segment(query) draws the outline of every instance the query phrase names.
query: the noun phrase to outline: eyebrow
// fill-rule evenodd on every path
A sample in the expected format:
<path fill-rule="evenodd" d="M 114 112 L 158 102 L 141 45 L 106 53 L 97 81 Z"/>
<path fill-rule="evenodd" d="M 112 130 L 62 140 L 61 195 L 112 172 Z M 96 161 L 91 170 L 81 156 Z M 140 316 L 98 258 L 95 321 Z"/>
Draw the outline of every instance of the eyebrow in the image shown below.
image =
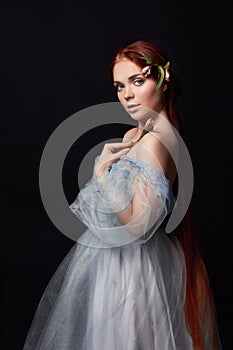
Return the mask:
<path fill-rule="evenodd" d="M 138 73 L 136 74 L 135 74 L 129 77 L 128 80 L 131 81 L 137 77 L 137 76 L 142 75 L 142 73 Z M 115 81 L 112 83 L 116 84 L 117 83 L 121 83 L 119 81 Z"/>

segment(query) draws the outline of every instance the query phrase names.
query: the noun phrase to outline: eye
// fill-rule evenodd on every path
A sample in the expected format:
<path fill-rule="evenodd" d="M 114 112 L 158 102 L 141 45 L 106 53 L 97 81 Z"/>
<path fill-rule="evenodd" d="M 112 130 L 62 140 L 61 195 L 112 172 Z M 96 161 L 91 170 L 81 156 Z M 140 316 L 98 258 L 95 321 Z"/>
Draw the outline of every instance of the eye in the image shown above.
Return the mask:
<path fill-rule="evenodd" d="M 118 93 L 120 91 L 123 90 L 124 86 L 123 84 L 117 84 L 119 85 L 115 85 L 115 88 Z"/>
<path fill-rule="evenodd" d="M 144 82 L 144 80 L 142 79 L 137 79 L 134 81 L 134 85 L 139 86 L 143 84 Z"/>

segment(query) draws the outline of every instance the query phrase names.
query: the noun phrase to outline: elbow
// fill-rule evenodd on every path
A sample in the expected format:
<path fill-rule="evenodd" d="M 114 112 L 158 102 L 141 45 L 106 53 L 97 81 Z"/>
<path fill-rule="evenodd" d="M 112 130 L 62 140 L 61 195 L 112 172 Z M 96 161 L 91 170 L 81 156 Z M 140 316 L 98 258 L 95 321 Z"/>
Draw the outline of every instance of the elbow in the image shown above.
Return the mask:
<path fill-rule="evenodd" d="M 148 223 L 147 218 L 143 212 L 139 213 L 133 213 L 133 211 L 132 210 L 130 214 L 128 211 L 127 215 L 125 212 L 124 214 L 120 213 L 117 215 L 120 222 L 127 230 L 130 234 L 135 236 L 138 238 L 139 238 L 145 233 L 145 229 L 147 229 Z"/>

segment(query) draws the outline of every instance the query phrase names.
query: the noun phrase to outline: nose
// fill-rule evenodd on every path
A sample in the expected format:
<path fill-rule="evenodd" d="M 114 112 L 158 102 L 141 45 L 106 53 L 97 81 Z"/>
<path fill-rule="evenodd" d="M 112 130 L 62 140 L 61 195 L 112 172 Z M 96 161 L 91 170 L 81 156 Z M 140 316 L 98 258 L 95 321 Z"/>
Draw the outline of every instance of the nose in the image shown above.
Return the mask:
<path fill-rule="evenodd" d="M 134 95 L 134 94 L 132 90 L 129 86 L 125 86 L 124 97 L 125 100 L 127 101 L 135 96 Z"/>

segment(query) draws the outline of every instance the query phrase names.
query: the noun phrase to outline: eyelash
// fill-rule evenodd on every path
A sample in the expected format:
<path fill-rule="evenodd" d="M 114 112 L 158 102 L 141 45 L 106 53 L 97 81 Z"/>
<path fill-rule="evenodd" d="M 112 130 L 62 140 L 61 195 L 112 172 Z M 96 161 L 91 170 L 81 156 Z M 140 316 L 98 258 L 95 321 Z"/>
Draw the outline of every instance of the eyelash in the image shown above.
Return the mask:
<path fill-rule="evenodd" d="M 143 84 L 144 82 L 144 80 L 142 79 L 137 79 L 133 82 L 135 83 L 139 81 L 142 82 L 138 85 L 135 86 L 139 86 Z"/>
<path fill-rule="evenodd" d="M 133 82 L 134 85 L 137 86 L 141 86 L 144 82 L 144 80 L 142 79 L 135 79 Z M 124 85 L 119 85 L 121 84 L 117 85 L 116 84 L 115 88 L 117 92 L 123 91 L 122 90 L 121 88 L 121 90 L 118 88 Z M 139 83 L 141 84 L 137 85 L 134 84 L 138 82 L 141 82 Z"/>

